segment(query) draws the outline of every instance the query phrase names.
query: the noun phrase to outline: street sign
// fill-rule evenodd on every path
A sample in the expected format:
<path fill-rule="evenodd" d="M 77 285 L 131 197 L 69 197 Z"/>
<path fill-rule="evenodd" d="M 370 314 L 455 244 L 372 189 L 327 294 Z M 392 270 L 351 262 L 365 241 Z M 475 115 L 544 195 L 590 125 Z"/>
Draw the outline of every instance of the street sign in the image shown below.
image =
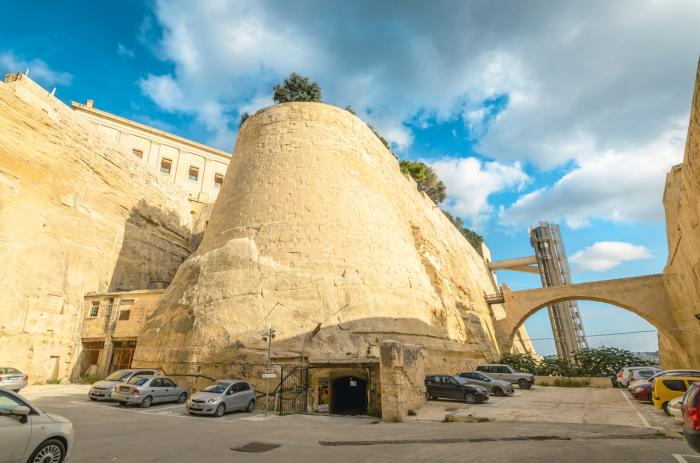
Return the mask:
<path fill-rule="evenodd" d="M 267 373 L 262 373 L 262 379 L 273 379 L 277 377 L 277 374 L 273 372 L 265 372 Z"/>

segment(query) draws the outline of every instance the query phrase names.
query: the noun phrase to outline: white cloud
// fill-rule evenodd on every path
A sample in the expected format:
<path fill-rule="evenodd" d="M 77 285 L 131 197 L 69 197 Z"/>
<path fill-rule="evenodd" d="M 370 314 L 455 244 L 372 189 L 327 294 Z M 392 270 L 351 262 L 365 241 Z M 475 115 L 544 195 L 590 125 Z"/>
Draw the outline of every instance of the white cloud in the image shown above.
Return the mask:
<path fill-rule="evenodd" d="M 618 266 L 624 262 L 643 259 L 647 259 L 653 257 L 649 250 L 644 246 L 638 246 L 623 242 L 597 242 L 592 245 L 582 250 L 575 253 L 569 257 L 570 262 L 573 263 L 576 270 L 583 271 L 604 272 Z"/>
<path fill-rule="evenodd" d="M 431 163 L 431 166 L 446 185 L 449 196 L 446 206 L 450 211 L 468 221 L 472 227 L 478 228 L 487 220 L 492 207 L 488 201 L 490 195 L 504 190 L 513 189 L 519 190 L 530 181 L 529 177 L 522 169 L 519 163 L 504 164 L 496 162 L 483 162 L 476 158 L 471 157 L 467 158 L 447 158 Z"/>
<path fill-rule="evenodd" d="M 125 45 L 121 43 L 118 43 L 117 48 L 117 54 L 122 57 L 131 58 L 135 57 L 134 51 L 129 48 Z"/>
<path fill-rule="evenodd" d="M 50 68 L 47 63 L 40 59 L 36 58 L 30 60 L 26 60 L 18 57 L 9 51 L 0 52 L 0 71 L 4 73 L 19 72 L 24 72 L 29 69 L 29 77 L 41 84 L 47 86 L 56 86 L 58 85 L 69 86 L 73 78 L 72 74 L 65 72 L 55 71 Z"/>
<path fill-rule="evenodd" d="M 631 148 L 627 151 L 608 151 L 596 156 L 594 152 L 586 159 L 579 161 L 577 166 L 552 185 L 522 195 L 509 207 L 500 209 L 501 224 L 518 227 L 530 225 L 540 221 L 564 222 L 572 229 L 588 226 L 591 219 L 602 219 L 615 222 L 646 221 L 659 220 L 663 218 L 662 196 L 665 183 L 665 176 L 670 167 L 682 161 L 683 144 L 685 133 L 681 128 L 666 132 L 657 139 L 640 148 Z"/>
<path fill-rule="evenodd" d="M 162 31 L 155 41 L 158 56 L 174 65 L 172 73 L 145 77 L 141 87 L 162 109 L 193 114 L 210 135 L 209 142 L 230 151 L 241 111 L 257 107 L 272 86 L 294 70 L 321 83 L 325 100 L 340 106 L 350 105 L 401 151 L 406 151 L 414 139 L 406 125 L 422 113 L 440 121 L 460 117 L 477 142 L 477 153 L 509 167 L 514 160 L 544 170 L 571 164 L 576 168 L 552 186 L 524 195 L 501 215 L 505 223 L 526 225 L 541 219 L 565 218 L 569 226 L 583 226 L 592 218 L 635 220 L 660 217 L 660 197 L 665 169 L 678 160 L 678 153 L 648 151 L 680 118 L 686 121 L 700 38 L 700 1 L 680 0 L 672 3 L 649 0 L 592 1 L 588 2 L 506 1 L 497 5 L 487 2 L 456 2 L 435 0 L 428 9 L 421 3 L 407 3 L 398 8 L 387 2 L 357 1 L 338 6 L 337 2 L 284 1 L 237 2 L 172 0 L 156 2 L 155 19 Z M 466 193 L 455 196 L 455 206 L 478 222 L 489 212 L 488 199 L 471 199 Z M 482 109 L 486 100 L 506 95 L 508 104 L 495 118 Z M 629 164 L 640 167 L 629 176 Z"/>

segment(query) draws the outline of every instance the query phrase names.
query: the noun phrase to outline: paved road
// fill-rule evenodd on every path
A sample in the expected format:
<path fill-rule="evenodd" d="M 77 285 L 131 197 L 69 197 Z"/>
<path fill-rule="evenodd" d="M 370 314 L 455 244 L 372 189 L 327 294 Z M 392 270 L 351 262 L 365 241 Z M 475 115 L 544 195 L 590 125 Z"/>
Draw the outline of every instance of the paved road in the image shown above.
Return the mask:
<path fill-rule="evenodd" d="M 371 418 L 315 416 L 264 417 L 260 414 L 232 413 L 221 419 L 185 416 L 181 405 L 157 405 L 147 410 L 88 401 L 85 388 L 78 386 L 46 386 L 28 388 L 24 395 L 44 410 L 66 416 L 74 423 L 77 441 L 71 462 L 148 462 L 189 463 L 195 461 L 214 462 L 303 462 L 316 461 L 325 463 L 419 461 L 448 462 L 452 461 L 527 462 L 547 461 L 552 462 L 643 462 L 700 463 L 700 458 L 693 456 L 684 441 L 641 425 L 637 427 L 605 424 L 530 422 L 443 423 L 432 421 L 415 421 L 398 424 L 382 424 Z M 251 442 L 273 443 L 281 446 L 263 453 L 244 453 L 230 450 Z M 498 408 L 508 407 L 505 400 Z"/>

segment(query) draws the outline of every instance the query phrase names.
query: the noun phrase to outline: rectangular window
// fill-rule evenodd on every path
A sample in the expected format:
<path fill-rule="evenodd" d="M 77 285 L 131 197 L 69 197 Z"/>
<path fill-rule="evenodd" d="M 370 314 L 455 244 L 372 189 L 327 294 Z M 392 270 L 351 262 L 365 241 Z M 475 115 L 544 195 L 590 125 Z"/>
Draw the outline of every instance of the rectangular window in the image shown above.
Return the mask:
<path fill-rule="evenodd" d="M 216 173 L 214 177 L 214 186 L 218 188 L 220 188 L 222 185 L 224 176 L 221 174 Z"/>
<path fill-rule="evenodd" d="M 94 318 L 98 316 L 100 302 L 98 301 L 92 301 L 89 316 L 90 318 Z"/>
<path fill-rule="evenodd" d="M 132 149 L 132 154 L 141 159 L 143 158 L 143 151 L 138 149 Z"/>
<path fill-rule="evenodd" d="M 190 166 L 189 168 L 188 175 L 188 179 L 195 182 L 198 180 L 198 176 L 199 168 L 194 166 Z"/>
<path fill-rule="evenodd" d="M 170 174 L 172 165 L 172 160 L 170 159 L 164 158 L 161 160 L 160 171 L 163 173 Z"/>
<path fill-rule="evenodd" d="M 119 320 L 129 320 L 130 314 L 130 310 L 120 310 L 119 315 Z"/>

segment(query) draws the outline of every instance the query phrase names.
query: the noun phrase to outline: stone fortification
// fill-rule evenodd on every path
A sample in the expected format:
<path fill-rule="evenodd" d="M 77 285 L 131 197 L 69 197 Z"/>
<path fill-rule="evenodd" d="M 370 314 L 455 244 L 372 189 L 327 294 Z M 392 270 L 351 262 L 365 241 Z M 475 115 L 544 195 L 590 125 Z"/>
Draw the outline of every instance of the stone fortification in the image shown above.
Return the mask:
<path fill-rule="evenodd" d="M 673 168 L 668 175 L 664 197 L 669 254 L 668 261 L 664 271 L 665 284 L 675 310 L 673 315 L 680 329 L 678 334 L 686 348 L 682 351 L 675 349 L 664 336 L 659 335 L 660 351 L 667 357 L 661 359 L 662 363 L 680 367 L 698 368 L 700 364 L 700 229 L 700 150 L 700 65 L 696 81 L 683 164 Z"/>
<path fill-rule="evenodd" d="M 163 366 L 166 370 L 187 373 L 230 374 L 230 364 L 262 360 L 267 347 L 260 334 L 270 326 L 278 333 L 273 343 L 273 360 L 296 361 L 303 356 L 313 362 L 362 361 L 379 358 L 378 342 L 389 339 L 426 347 L 425 372 L 453 372 L 499 354 L 491 315 L 483 294 L 499 290 L 483 259 L 430 200 L 417 190 L 414 182 L 400 173 L 397 160 L 387 151 L 365 123 L 345 110 L 319 103 L 289 103 L 266 108 L 247 120 L 241 129 L 234 154 L 202 242 L 195 254 L 184 263 L 151 316 L 146 322 L 134 356 L 134 364 Z"/>
<path fill-rule="evenodd" d="M 174 186 L 161 183 L 138 164 L 131 153 L 115 143 L 109 141 L 62 103 L 23 75 L 14 75 L 5 83 L 0 83 L 0 262 L 0 365 L 14 366 L 26 372 L 33 382 L 68 378 L 79 353 L 79 333 L 84 294 L 90 291 L 145 288 L 153 281 L 169 281 L 190 252 L 190 209 L 186 194 Z"/>

